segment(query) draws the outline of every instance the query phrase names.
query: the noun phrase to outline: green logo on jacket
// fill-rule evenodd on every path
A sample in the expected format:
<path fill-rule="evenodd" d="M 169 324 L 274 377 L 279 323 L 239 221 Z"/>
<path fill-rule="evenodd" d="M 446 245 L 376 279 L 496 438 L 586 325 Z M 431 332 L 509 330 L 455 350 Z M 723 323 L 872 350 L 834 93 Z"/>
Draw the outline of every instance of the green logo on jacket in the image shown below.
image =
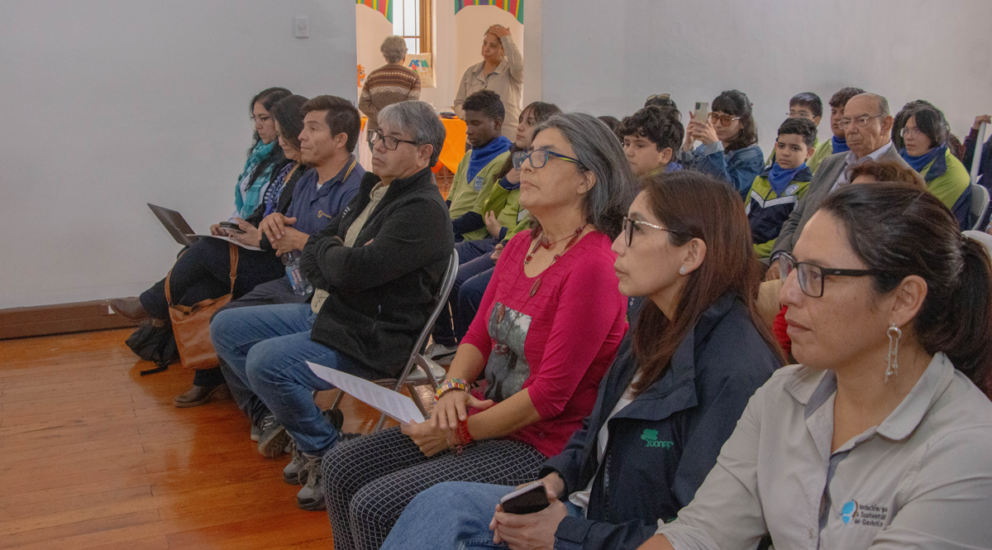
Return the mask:
<path fill-rule="evenodd" d="M 646 441 L 646 447 L 651 448 L 658 448 L 669 449 L 673 448 L 674 444 L 672 441 L 658 441 L 658 430 L 645 429 L 642 434 L 641 439 Z"/>

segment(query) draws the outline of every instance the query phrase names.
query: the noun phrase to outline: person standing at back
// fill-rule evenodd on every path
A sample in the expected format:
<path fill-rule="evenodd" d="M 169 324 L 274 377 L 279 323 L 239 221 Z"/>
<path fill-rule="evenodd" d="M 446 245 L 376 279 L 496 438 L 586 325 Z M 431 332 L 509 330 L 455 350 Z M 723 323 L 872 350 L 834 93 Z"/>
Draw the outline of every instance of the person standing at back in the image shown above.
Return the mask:
<path fill-rule="evenodd" d="M 404 101 L 415 101 L 419 99 L 421 91 L 421 81 L 418 73 L 402 65 L 408 50 L 404 39 L 399 36 L 389 36 L 383 42 L 380 49 L 387 63 L 370 74 L 365 81 L 359 100 L 358 108 L 369 118 L 366 124 L 367 135 L 370 139 L 378 129 L 377 115 L 383 109 L 392 104 Z"/>
<path fill-rule="evenodd" d="M 522 88 L 524 71 L 523 56 L 515 44 L 508 28 L 498 25 L 492 25 L 485 34 L 482 50 L 483 61 L 468 68 L 461 79 L 454 103 L 454 109 L 459 118 L 465 119 L 465 109 L 463 105 L 468 97 L 477 92 L 487 90 L 497 93 L 503 102 L 505 113 L 502 135 L 511 140 L 515 139 L 517 122 L 521 111 Z"/>

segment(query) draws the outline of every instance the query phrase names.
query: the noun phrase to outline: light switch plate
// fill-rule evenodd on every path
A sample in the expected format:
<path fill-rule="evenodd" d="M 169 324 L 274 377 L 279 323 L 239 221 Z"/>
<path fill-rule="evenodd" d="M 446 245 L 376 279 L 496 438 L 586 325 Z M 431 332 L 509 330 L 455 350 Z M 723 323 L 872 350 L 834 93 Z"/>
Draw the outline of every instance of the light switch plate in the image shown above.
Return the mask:
<path fill-rule="evenodd" d="M 308 16 L 298 16 L 294 18 L 294 34 L 296 38 L 309 38 L 309 31 Z"/>

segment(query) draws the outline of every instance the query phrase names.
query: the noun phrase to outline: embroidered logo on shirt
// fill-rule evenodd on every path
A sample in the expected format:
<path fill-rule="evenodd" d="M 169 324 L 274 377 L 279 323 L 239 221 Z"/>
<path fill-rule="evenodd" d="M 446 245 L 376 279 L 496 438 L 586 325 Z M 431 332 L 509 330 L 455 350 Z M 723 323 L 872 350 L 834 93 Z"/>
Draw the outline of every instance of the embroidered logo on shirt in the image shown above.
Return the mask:
<path fill-rule="evenodd" d="M 658 441 L 658 430 L 645 429 L 642 434 L 641 439 L 646 441 L 646 448 L 656 448 L 671 449 L 674 445 L 672 441 Z"/>
<path fill-rule="evenodd" d="M 477 176 L 473 181 L 473 186 L 476 191 L 481 191 L 482 188 L 484 184 L 484 179 L 481 175 L 477 175 Z"/>
<path fill-rule="evenodd" d="M 784 196 L 791 196 L 796 194 L 799 188 L 799 184 L 792 184 L 787 187 L 784 192 Z"/>
<path fill-rule="evenodd" d="M 318 210 L 318 213 L 317 218 L 320 219 L 321 217 L 325 217 L 332 220 L 333 216 L 326 214 L 321 210 Z"/>
<path fill-rule="evenodd" d="M 886 523 L 888 516 L 888 508 L 882 505 L 870 504 L 860 504 L 855 500 L 851 500 L 843 505 L 840 515 L 842 521 L 846 524 L 862 525 L 873 527 L 883 527 Z"/>

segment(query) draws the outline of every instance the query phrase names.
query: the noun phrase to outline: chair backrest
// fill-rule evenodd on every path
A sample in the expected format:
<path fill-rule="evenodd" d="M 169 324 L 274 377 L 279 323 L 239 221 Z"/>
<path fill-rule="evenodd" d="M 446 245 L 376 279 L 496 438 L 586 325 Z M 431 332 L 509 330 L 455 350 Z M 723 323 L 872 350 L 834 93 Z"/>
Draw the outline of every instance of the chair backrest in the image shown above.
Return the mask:
<path fill-rule="evenodd" d="M 976 230 L 980 229 L 981 222 L 989 206 L 990 198 L 988 190 L 983 186 L 976 183 L 971 184 L 972 197 L 970 211 L 972 218 L 974 221 L 974 225 L 971 229 Z"/>

